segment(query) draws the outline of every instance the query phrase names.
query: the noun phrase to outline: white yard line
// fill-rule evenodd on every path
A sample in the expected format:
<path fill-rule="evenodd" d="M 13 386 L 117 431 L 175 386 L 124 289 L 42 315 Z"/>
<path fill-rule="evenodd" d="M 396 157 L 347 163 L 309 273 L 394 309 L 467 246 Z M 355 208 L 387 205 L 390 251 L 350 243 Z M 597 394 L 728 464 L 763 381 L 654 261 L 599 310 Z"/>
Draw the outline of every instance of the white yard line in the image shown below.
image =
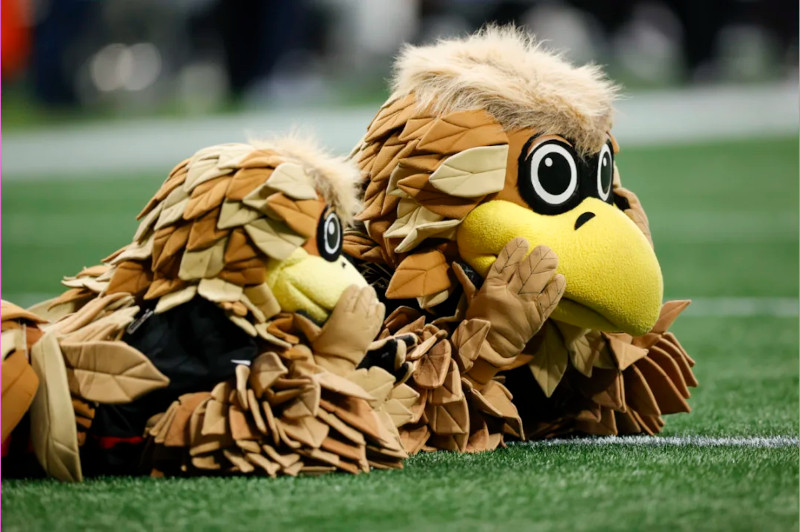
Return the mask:
<path fill-rule="evenodd" d="M 44 130 L 3 133 L 2 176 L 4 180 L 33 179 L 72 179 L 77 175 L 81 177 L 147 171 L 166 173 L 177 162 L 205 146 L 218 143 L 245 141 L 249 135 L 283 134 L 295 127 L 315 133 L 322 143 L 338 153 L 346 154 L 359 140 L 377 110 L 377 104 L 350 108 L 304 107 L 274 110 L 247 110 L 239 114 L 185 119 L 164 118 L 131 120 L 48 127 Z M 713 86 L 630 94 L 618 103 L 613 132 L 623 147 L 644 145 L 687 144 L 708 140 L 757 138 L 767 136 L 796 134 L 798 130 L 797 82 L 753 86 Z"/>
<path fill-rule="evenodd" d="M 682 317 L 783 317 L 787 318 L 798 317 L 798 311 L 800 304 L 797 298 L 779 297 L 719 297 L 715 298 L 692 298 L 692 303 L 682 315 Z M 7 289 L 1 297 L 24 307 L 28 307 L 45 300 L 54 297 L 59 294 L 39 293 L 17 293 Z"/>
<path fill-rule="evenodd" d="M 611 436 L 595 438 L 558 439 L 518 443 L 513 444 L 537 447 L 566 446 L 582 447 L 621 446 L 678 447 L 744 447 L 769 448 L 798 447 L 798 436 L 740 437 L 675 436 L 636 436 Z"/>

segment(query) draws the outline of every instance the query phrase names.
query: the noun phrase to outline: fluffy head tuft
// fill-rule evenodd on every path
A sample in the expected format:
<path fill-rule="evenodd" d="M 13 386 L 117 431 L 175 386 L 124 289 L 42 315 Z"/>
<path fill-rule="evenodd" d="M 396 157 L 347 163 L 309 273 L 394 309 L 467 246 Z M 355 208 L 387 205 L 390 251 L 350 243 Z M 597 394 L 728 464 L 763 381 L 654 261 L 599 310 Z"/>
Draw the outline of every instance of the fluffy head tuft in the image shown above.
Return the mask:
<path fill-rule="evenodd" d="M 250 144 L 259 149 L 269 149 L 290 161 L 302 166 L 306 174 L 313 179 L 315 186 L 327 203 L 333 206 L 344 224 L 351 224 L 354 216 L 361 207 L 359 196 L 359 185 L 361 180 L 359 169 L 350 161 L 342 157 L 335 157 L 325 150 L 313 139 L 296 135 L 291 135 L 267 140 L 250 140 Z"/>
<path fill-rule="evenodd" d="M 405 46 L 396 62 L 393 84 L 394 96 L 401 97 L 413 92 L 419 109 L 429 108 L 437 114 L 480 108 L 489 112 L 507 131 L 531 127 L 542 134 L 560 134 L 575 143 L 577 150 L 584 154 L 598 151 L 606 141 L 612 122 L 612 105 L 617 89 L 595 65 L 575 67 L 556 54 L 546 50 L 529 34 L 512 26 L 499 27 L 491 25 L 471 36 L 461 39 L 442 40 L 431 46 Z"/>

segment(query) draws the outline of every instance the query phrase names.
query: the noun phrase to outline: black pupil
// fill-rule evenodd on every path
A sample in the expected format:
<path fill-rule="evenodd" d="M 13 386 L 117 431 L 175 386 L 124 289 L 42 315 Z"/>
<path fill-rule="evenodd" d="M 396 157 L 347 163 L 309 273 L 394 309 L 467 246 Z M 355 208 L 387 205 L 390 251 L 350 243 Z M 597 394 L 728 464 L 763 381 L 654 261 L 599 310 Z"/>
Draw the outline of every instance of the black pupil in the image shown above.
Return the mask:
<path fill-rule="evenodd" d="M 339 227 L 339 225 L 334 215 L 326 219 L 325 238 L 328 250 L 336 250 L 339 246 L 341 237 Z"/>
<path fill-rule="evenodd" d="M 570 185 L 571 177 L 571 172 L 569 164 L 565 157 L 558 153 L 549 153 L 543 157 L 537 170 L 539 181 L 544 190 L 551 194 L 556 196 L 565 192 Z"/>
<path fill-rule="evenodd" d="M 317 235 L 316 239 L 318 252 L 321 257 L 329 261 L 333 261 L 337 260 L 341 253 L 343 236 L 340 221 L 335 213 L 329 213 L 328 215 L 321 218 L 317 227 Z"/>
<path fill-rule="evenodd" d="M 600 171 L 601 193 L 606 194 L 610 189 L 611 184 L 613 171 L 611 161 L 611 157 L 607 152 L 602 155 L 600 164 L 601 166 Z"/>

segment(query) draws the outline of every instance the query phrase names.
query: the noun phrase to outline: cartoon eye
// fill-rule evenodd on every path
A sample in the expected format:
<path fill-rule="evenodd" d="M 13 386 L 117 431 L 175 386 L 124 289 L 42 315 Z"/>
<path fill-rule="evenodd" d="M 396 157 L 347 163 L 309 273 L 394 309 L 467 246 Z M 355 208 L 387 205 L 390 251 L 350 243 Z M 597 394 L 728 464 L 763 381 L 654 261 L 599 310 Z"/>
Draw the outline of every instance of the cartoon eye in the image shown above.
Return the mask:
<path fill-rule="evenodd" d="M 597 189 L 598 197 L 604 201 L 608 201 L 610 196 L 613 176 L 613 155 L 609 144 L 605 144 L 598 155 L 597 172 Z"/>
<path fill-rule="evenodd" d="M 341 255 L 343 238 L 341 222 L 335 212 L 332 211 L 322 217 L 318 226 L 317 235 L 317 246 L 321 257 L 329 261 L 335 261 Z"/>
<path fill-rule="evenodd" d="M 530 178 L 533 190 L 538 197 L 551 206 L 558 206 L 563 204 L 573 197 L 577 190 L 578 184 L 577 166 L 573 154 L 564 146 L 554 143 L 546 143 L 535 149 L 530 159 Z"/>

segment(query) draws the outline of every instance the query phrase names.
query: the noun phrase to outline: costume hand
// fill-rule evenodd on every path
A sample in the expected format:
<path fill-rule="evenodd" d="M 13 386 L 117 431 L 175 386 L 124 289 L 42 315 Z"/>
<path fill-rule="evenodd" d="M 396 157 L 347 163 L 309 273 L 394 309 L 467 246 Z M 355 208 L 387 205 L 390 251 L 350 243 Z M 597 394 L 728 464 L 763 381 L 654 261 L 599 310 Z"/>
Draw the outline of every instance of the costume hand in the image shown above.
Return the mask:
<path fill-rule="evenodd" d="M 311 343 L 316 363 L 332 372 L 343 375 L 353 371 L 363 358 L 368 348 L 382 327 L 385 313 L 385 306 L 378 301 L 375 291 L 371 286 L 361 287 L 353 285 L 345 290 L 319 334 Z"/>
<path fill-rule="evenodd" d="M 510 364 L 539 330 L 563 296 L 566 283 L 564 276 L 555 272 L 558 260 L 554 252 L 546 246 L 538 246 L 526 257 L 528 242 L 523 238 L 515 238 L 506 245 L 489 271 L 483 285 L 470 303 L 466 313 L 466 319 L 482 319 L 490 322 L 490 329 L 475 365 L 469 373 L 476 383 L 483 384 L 492 378 L 499 368 Z"/>

